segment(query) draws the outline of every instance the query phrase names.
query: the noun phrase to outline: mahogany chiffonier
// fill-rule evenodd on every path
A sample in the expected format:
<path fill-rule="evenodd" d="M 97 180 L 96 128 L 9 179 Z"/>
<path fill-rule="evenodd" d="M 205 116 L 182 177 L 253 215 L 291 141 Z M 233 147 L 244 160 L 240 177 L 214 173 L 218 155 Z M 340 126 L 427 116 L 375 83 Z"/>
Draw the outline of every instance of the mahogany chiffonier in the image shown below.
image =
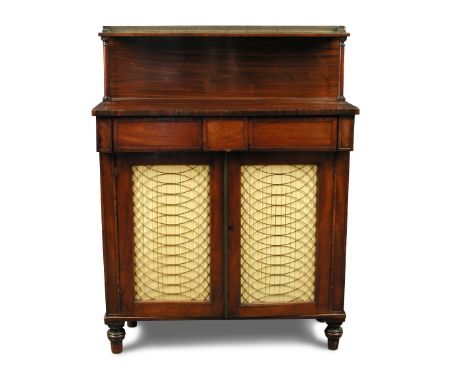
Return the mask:
<path fill-rule="evenodd" d="M 353 146 L 353 118 L 360 111 L 343 98 L 344 43 L 348 35 L 344 27 L 134 27 L 104 27 L 100 35 L 104 43 L 104 99 L 93 110 L 97 125 L 97 149 L 100 157 L 106 308 L 105 320 L 112 352 L 120 353 L 125 335 L 124 324 L 133 328 L 140 320 L 192 319 L 311 318 L 327 323 L 328 349 L 337 349 L 345 316 L 344 308 L 345 258 L 349 156 Z"/>

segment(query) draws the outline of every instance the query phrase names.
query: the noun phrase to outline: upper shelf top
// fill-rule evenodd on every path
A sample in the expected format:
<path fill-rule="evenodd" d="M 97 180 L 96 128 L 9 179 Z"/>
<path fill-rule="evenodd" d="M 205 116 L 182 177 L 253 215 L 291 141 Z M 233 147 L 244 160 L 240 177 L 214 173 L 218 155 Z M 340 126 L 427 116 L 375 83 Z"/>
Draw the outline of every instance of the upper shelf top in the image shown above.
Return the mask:
<path fill-rule="evenodd" d="M 345 37 L 349 36 L 344 26 L 104 26 L 102 32 L 98 35 L 105 36 L 120 36 L 124 37 L 141 36 L 248 36 L 305 37 Z"/>

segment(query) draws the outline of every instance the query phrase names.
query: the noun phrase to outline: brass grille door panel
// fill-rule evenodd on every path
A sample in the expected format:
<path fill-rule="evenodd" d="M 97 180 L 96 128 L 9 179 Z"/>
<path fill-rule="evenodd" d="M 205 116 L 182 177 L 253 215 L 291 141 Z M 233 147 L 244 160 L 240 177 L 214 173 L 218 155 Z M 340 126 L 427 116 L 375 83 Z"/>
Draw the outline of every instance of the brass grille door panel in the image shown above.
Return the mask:
<path fill-rule="evenodd" d="M 328 310 L 329 276 L 332 250 L 331 243 L 332 212 L 333 200 L 330 191 L 333 187 L 333 153 L 302 153 L 242 153 L 230 159 L 229 167 L 228 236 L 228 314 L 233 317 L 251 317 L 312 316 Z"/>
<path fill-rule="evenodd" d="M 210 224 L 209 165 L 141 165 L 132 167 L 135 271 L 135 301 L 209 301 L 210 295 L 209 271 L 210 259 Z"/>
<path fill-rule="evenodd" d="M 163 318 L 200 317 L 272 317 L 291 316 L 306 317 L 329 311 L 329 287 L 332 246 L 333 192 L 333 153 L 308 153 L 167 153 L 121 154 L 117 155 L 117 209 L 119 221 L 119 285 L 120 295 L 116 296 L 121 312 L 129 317 L 159 317 Z"/>
<path fill-rule="evenodd" d="M 118 181 L 118 199 L 119 220 L 126 223 L 119 226 L 120 234 L 119 248 L 121 269 L 130 269 L 134 272 L 121 272 L 122 308 L 129 316 L 152 317 L 218 317 L 222 316 L 224 291 L 223 276 L 223 237 L 222 194 L 223 171 L 222 157 L 218 154 L 183 154 L 159 153 L 155 154 L 122 154 L 117 158 Z"/>
<path fill-rule="evenodd" d="M 317 166 L 308 164 L 293 164 L 289 165 L 251 165 L 241 166 L 241 304 L 270 303 L 303 302 L 314 300 L 315 276 L 317 178 Z"/>

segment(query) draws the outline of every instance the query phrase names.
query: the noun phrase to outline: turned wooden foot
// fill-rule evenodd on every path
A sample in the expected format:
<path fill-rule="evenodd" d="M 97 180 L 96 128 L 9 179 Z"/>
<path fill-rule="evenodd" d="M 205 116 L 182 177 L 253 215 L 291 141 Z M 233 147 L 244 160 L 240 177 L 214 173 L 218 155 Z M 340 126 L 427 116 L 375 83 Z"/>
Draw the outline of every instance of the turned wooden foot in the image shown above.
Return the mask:
<path fill-rule="evenodd" d="M 128 327 L 132 328 L 137 327 L 137 321 L 127 321 L 127 327 Z"/>
<path fill-rule="evenodd" d="M 325 330 L 325 335 L 327 336 L 328 340 L 328 349 L 332 350 L 336 350 L 338 349 L 339 341 L 343 333 L 343 330 L 341 326 L 342 322 L 328 322 L 327 320 L 327 327 Z"/>
<path fill-rule="evenodd" d="M 105 323 L 109 326 L 109 330 L 107 332 L 107 336 L 109 340 L 111 345 L 111 349 L 112 353 L 117 354 L 122 352 L 122 342 L 125 337 L 125 332 L 124 328 L 125 321 L 112 321 L 114 322 L 109 322 Z"/>

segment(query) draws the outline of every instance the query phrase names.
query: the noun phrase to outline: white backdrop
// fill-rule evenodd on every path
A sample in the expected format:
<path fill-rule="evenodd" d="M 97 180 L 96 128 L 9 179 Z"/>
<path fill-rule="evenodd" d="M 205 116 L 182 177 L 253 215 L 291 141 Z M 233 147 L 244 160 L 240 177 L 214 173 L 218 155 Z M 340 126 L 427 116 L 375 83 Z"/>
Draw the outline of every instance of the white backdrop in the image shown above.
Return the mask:
<path fill-rule="evenodd" d="M 4 381 L 26 380 L 71 381 L 93 380 L 228 381 L 358 380 L 363 381 L 428 380 L 466 381 L 467 313 L 467 234 L 468 198 L 466 146 L 468 142 L 466 16 L 462 1 L 395 1 L 387 2 L 336 1 L 158 1 L 115 1 L 71 2 L 60 1 L 3 1 L 0 6 L 0 103 L 1 107 L 0 136 L 1 181 L 0 192 L 1 254 L 0 277 L 1 310 L 0 379 Z M 90 110 L 102 97 L 102 44 L 97 35 L 103 25 L 167 25 L 176 24 L 345 25 L 351 34 L 346 46 L 345 97 L 362 109 L 356 120 L 356 136 L 351 168 L 346 309 L 348 317 L 338 352 L 326 350 L 324 325 L 311 321 L 180 322 L 143 324 L 127 331 L 123 354 L 112 356 L 103 323 L 104 297 L 101 240 L 98 156 L 95 152 L 95 123 Z"/>

